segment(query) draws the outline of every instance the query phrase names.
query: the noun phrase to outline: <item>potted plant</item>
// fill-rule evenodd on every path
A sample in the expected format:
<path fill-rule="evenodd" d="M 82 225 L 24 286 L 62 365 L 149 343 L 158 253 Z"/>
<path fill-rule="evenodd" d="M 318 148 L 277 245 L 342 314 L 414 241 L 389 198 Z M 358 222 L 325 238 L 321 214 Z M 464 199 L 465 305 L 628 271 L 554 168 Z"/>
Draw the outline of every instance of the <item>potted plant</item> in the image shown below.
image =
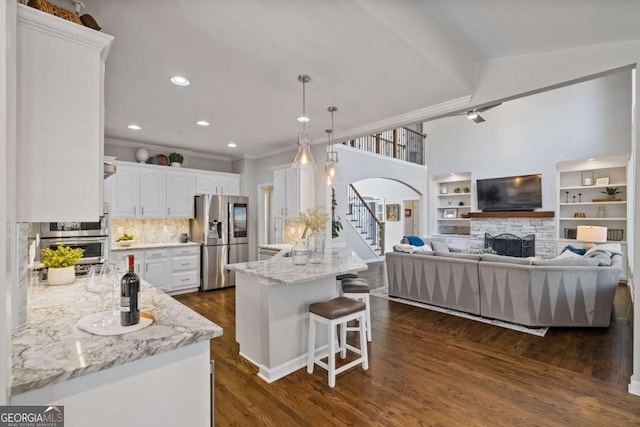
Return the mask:
<path fill-rule="evenodd" d="M 173 167 L 180 167 L 184 160 L 184 158 L 182 154 L 176 152 L 172 152 L 169 156 L 170 165 Z"/>
<path fill-rule="evenodd" d="M 55 249 L 46 248 L 41 250 L 41 263 L 48 268 L 48 285 L 63 285 L 75 282 L 75 272 L 74 265 L 83 257 L 84 250 L 80 248 L 74 248 L 60 245 Z"/>
<path fill-rule="evenodd" d="M 336 238 L 339 237 L 340 230 L 341 232 L 343 228 L 343 225 L 341 221 L 341 219 L 338 215 L 337 219 L 332 220 L 332 238 Z"/>
<path fill-rule="evenodd" d="M 605 191 L 602 191 L 603 194 L 607 194 L 608 198 L 610 199 L 614 199 L 616 195 L 620 193 L 620 190 L 616 187 L 606 187 Z"/>

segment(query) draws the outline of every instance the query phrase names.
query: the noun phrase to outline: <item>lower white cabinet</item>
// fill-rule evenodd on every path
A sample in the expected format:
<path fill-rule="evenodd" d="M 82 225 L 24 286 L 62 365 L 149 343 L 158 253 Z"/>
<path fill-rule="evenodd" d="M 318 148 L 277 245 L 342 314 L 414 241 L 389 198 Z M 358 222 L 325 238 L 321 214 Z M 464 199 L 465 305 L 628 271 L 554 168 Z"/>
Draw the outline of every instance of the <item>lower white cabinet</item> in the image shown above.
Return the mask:
<path fill-rule="evenodd" d="M 169 249 L 165 248 L 160 249 L 151 249 L 145 250 L 144 273 L 144 279 L 158 288 L 165 291 L 169 290 L 169 269 L 170 265 L 169 254 Z"/>
<path fill-rule="evenodd" d="M 187 246 L 189 247 L 170 248 L 171 268 L 169 290 L 174 291 L 199 287 L 200 283 L 200 246 Z"/>
<path fill-rule="evenodd" d="M 195 289 L 200 286 L 200 246 L 191 245 L 176 247 L 115 251 L 113 258 L 119 262 L 127 269 L 127 255 L 134 255 L 134 270 L 140 277 L 156 287 L 166 292 L 181 291 Z"/>

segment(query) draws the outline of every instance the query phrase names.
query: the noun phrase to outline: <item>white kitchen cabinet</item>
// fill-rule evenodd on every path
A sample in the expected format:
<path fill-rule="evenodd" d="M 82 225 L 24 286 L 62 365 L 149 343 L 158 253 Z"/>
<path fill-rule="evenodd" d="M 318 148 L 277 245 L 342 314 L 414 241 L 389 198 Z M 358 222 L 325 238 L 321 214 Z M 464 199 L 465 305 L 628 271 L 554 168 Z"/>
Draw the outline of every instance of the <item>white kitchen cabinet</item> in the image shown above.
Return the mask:
<path fill-rule="evenodd" d="M 186 289 L 194 289 L 200 287 L 200 246 L 177 247 L 170 249 L 171 271 L 169 287 L 169 291 L 182 291 Z"/>
<path fill-rule="evenodd" d="M 17 154 L 17 222 L 96 221 L 103 211 L 104 79 L 105 61 L 113 41 L 113 37 L 23 5 L 18 3 L 17 42 Z"/>
<path fill-rule="evenodd" d="M 236 175 L 204 174 L 201 173 L 196 176 L 196 194 L 210 194 L 233 195 L 240 195 L 240 177 Z"/>
<path fill-rule="evenodd" d="M 167 207 L 166 217 L 175 218 L 194 218 L 195 175 L 188 173 L 183 173 L 167 172 L 166 181 L 166 209 Z"/>
<path fill-rule="evenodd" d="M 116 173 L 104 183 L 110 198 L 110 208 L 113 218 L 194 218 L 195 173 L 185 171 L 175 172 L 166 167 L 149 165 L 142 166 L 126 162 L 116 162 Z"/>
<path fill-rule="evenodd" d="M 149 249 L 145 250 L 144 269 L 144 279 L 159 289 L 166 291 L 170 289 L 169 283 L 170 279 L 170 266 L 169 251 L 166 247 L 161 249 Z"/>
<path fill-rule="evenodd" d="M 112 251 L 111 259 L 116 260 L 124 270 L 125 272 L 128 271 L 128 255 L 134 255 L 134 272 L 139 275 L 140 279 L 144 279 L 144 250 L 136 250 L 116 251 Z"/>
<path fill-rule="evenodd" d="M 158 169 L 154 170 L 141 169 L 140 174 L 140 216 L 147 218 L 161 218 L 166 216 L 166 172 Z"/>
<path fill-rule="evenodd" d="M 139 169 L 118 165 L 116 173 L 110 177 L 106 184 L 109 186 L 111 216 L 115 218 L 130 218 L 140 216 L 140 210 L 139 204 L 140 196 L 140 173 Z"/>
<path fill-rule="evenodd" d="M 293 169 L 287 168 L 274 171 L 273 215 L 288 218 L 298 218 L 300 213 L 314 207 L 315 202 L 314 195 L 314 174 L 313 170 L 301 169 Z"/>

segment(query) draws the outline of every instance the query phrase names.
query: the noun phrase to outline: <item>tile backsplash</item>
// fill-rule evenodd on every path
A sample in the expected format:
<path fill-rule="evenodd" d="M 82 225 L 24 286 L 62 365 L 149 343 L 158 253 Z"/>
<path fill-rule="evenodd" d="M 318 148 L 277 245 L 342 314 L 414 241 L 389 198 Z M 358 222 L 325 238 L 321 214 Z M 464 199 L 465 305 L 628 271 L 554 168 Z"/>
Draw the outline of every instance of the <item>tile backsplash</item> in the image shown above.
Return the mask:
<path fill-rule="evenodd" d="M 158 243 L 179 242 L 180 234 L 185 233 L 189 234 L 189 219 L 113 219 L 111 222 L 111 234 L 113 242 L 123 233 L 133 235 L 136 243 L 141 244 Z M 119 231 L 121 226 L 122 231 Z"/>

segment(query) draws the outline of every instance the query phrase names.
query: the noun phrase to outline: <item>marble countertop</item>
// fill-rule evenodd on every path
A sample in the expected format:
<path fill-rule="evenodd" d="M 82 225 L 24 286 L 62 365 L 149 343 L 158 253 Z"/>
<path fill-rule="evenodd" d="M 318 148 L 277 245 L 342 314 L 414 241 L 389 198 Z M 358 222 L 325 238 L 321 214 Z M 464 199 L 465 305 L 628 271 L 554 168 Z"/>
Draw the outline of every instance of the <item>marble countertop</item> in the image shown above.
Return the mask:
<path fill-rule="evenodd" d="M 155 243 L 137 244 L 133 244 L 130 246 L 125 247 L 123 246 L 119 246 L 117 242 L 112 242 L 110 250 L 113 251 L 121 251 L 141 249 L 168 248 L 190 246 L 201 246 L 201 243 L 199 243 L 190 241 L 186 243 L 175 242 Z"/>
<path fill-rule="evenodd" d="M 295 245 L 291 244 L 286 244 L 282 243 L 284 244 L 261 244 L 257 245 L 258 250 L 259 249 L 261 248 L 277 250 L 288 249 L 292 248 Z"/>
<path fill-rule="evenodd" d="M 366 270 L 368 266 L 353 250 L 346 248 L 330 248 L 325 251 L 324 261 L 319 264 L 293 265 L 291 257 L 280 257 L 282 252 L 268 260 L 225 265 L 227 269 L 247 274 L 267 281 L 274 284 L 290 285 L 327 277 L 335 276 L 346 273 Z"/>
<path fill-rule="evenodd" d="M 77 279 L 74 284 L 62 286 L 33 285 L 29 287 L 27 326 L 14 331 L 12 335 L 12 373 L 11 396 L 130 362 L 220 336 L 223 332 L 222 328 L 145 282 L 141 280 L 141 311 L 152 314 L 155 319 L 152 325 L 141 330 L 122 335 L 108 336 L 97 336 L 78 329 L 75 324 L 83 316 L 99 311 L 99 297 L 86 291 L 84 285 L 85 279 Z M 108 295 L 104 301 L 111 301 Z"/>

